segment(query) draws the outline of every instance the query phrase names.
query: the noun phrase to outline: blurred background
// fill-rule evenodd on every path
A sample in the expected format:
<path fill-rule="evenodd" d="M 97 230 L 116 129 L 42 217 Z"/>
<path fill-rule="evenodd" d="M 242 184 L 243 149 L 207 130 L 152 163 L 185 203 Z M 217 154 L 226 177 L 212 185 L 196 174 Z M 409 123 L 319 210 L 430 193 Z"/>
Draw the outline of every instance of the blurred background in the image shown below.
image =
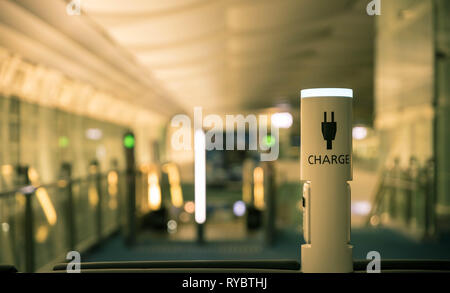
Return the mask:
<path fill-rule="evenodd" d="M 112 0 L 0 0 L 0 264 L 12 264 L 24 271 L 45 271 L 64 259 L 68 251 L 79 250 L 83 261 L 241 259 L 300 259 L 299 248 L 303 242 L 300 167 L 300 89 L 319 87 L 341 87 L 354 89 L 352 212 L 352 240 L 355 258 L 363 259 L 370 250 L 379 251 L 382 258 L 420 259 L 450 259 L 450 111 L 450 2 L 445 0 L 381 0 L 381 15 L 367 15 L 368 0 L 130 0 L 126 1 Z M 171 118 L 180 113 L 192 118 L 196 106 L 203 107 L 203 115 L 266 114 L 280 128 L 278 136 L 267 135 L 260 138 L 268 148 L 279 142 L 280 154 L 275 162 L 260 162 L 260 150 L 206 151 L 206 222 L 198 224 L 194 217 L 194 151 L 174 149 L 170 141 L 179 128 L 171 125 Z"/>

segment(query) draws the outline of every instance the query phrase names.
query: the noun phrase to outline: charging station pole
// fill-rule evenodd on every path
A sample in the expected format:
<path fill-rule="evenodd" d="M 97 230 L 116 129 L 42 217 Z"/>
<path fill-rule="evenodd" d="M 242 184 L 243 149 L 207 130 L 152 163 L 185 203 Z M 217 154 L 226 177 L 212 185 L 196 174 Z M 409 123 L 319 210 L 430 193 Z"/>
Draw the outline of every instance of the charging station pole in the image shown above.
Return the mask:
<path fill-rule="evenodd" d="M 349 243 L 350 239 L 351 220 L 350 209 L 350 188 L 348 181 L 352 181 L 352 109 L 353 91 L 349 89 L 307 89 L 301 91 L 301 179 L 305 182 L 303 188 L 303 231 L 306 244 L 301 246 L 301 268 L 304 273 L 344 273 L 353 271 L 352 247 Z"/>

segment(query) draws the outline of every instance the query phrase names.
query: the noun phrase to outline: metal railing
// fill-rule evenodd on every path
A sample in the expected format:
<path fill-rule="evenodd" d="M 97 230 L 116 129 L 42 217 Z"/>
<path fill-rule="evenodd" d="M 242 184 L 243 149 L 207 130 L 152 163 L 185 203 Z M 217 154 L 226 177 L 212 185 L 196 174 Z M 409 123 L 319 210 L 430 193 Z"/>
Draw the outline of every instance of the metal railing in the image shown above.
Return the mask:
<path fill-rule="evenodd" d="M 149 207 L 149 170 L 131 169 L 122 172 L 112 171 L 105 174 L 93 173 L 86 177 L 74 179 L 69 178 L 59 180 L 50 184 L 32 185 L 26 177 L 24 186 L 0 193 L 0 264 L 10 264 L 24 272 L 49 271 L 54 263 L 63 261 L 69 251 L 77 251 L 83 254 L 86 250 L 103 242 L 107 236 L 120 229 L 127 245 L 133 245 L 136 241 L 137 235 L 147 229 L 143 224 L 150 212 L 155 211 Z M 275 171 L 270 164 L 263 164 L 264 174 L 264 183 L 265 211 L 262 216 L 266 245 L 274 244 L 276 231 L 275 223 L 276 205 L 275 201 L 277 190 L 275 183 Z M 161 208 L 165 208 L 173 219 L 179 220 L 178 216 L 184 207 L 174 208 L 172 204 L 169 183 L 159 171 L 159 166 L 154 166 L 158 173 L 161 196 Z M 193 200 L 194 185 L 182 184 L 183 196 L 186 200 Z M 199 242 L 203 240 L 194 235 L 192 240 Z M 213 196 L 209 198 L 212 202 L 217 199 Z M 173 238 L 167 237 L 167 241 Z"/>
<path fill-rule="evenodd" d="M 87 177 L 75 179 L 63 179 L 53 183 L 36 186 L 30 184 L 20 188 L 0 193 L 0 223 L 1 227 L 0 238 L 0 263 L 14 264 L 20 271 L 33 272 L 43 269 L 55 262 L 65 258 L 67 252 L 74 250 L 81 252 L 98 243 L 113 232 L 119 229 L 124 221 L 124 212 L 121 208 L 126 190 L 124 172 L 111 171 L 107 174 L 92 174 Z"/>
<path fill-rule="evenodd" d="M 409 166 L 403 169 L 399 166 L 397 159 L 394 163 L 392 167 L 383 169 L 380 174 L 380 178 L 374 198 L 371 211 L 368 216 L 367 223 L 374 226 L 387 221 L 394 221 L 423 238 L 433 237 L 437 233 L 436 220 L 436 196 L 435 187 L 434 164 L 433 160 L 429 160 L 421 167 L 415 158 L 411 158 Z"/>

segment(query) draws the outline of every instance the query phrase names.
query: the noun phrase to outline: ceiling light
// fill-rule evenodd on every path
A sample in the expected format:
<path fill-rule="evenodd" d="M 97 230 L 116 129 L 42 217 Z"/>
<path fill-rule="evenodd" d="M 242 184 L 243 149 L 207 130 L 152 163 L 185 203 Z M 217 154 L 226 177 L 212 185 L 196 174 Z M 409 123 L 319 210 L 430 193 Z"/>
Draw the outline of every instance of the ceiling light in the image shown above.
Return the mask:
<path fill-rule="evenodd" d="M 287 128 L 291 127 L 293 122 L 293 118 L 291 114 L 288 112 L 282 112 L 280 113 L 276 113 L 271 116 L 272 125 L 278 128 Z"/>
<path fill-rule="evenodd" d="M 352 131 L 352 135 L 355 140 L 362 140 L 367 137 L 367 132 L 368 134 L 367 128 L 363 126 L 355 126 Z"/>
<path fill-rule="evenodd" d="M 102 130 L 97 128 L 90 128 L 85 131 L 86 138 L 88 138 L 90 140 L 100 140 L 102 137 Z"/>
<path fill-rule="evenodd" d="M 352 98 L 353 96 L 353 91 L 352 89 L 340 88 L 315 88 L 313 89 L 309 89 L 301 90 L 301 98 L 323 97 L 345 97 Z"/>

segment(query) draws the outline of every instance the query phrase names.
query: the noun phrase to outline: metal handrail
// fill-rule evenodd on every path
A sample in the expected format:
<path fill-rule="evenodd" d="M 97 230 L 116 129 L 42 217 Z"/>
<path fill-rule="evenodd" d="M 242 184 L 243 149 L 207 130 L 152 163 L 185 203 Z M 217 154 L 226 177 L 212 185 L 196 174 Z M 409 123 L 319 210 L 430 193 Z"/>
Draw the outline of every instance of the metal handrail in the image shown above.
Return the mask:
<path fill-rule="evenodd" d="M 76 246 L 81 245 L 77 235 L 77 223 L 76 213 L 74 213 L 75 204 L 73 198 L 72 189 L 73 185 L 92 182 L 95 186 L 99 200 L 93 213 L 95 214 L 95 229 L 96 239 L 94 244 L 98 243 L 103 240 L 105 228 L 102 215 L 104 207 L 102 204 L 102 181 L 109 175 L 106 173 L 96 173 L 83 177 L 61 179 L 55 182 L 37 185 L 28 184 L 6 191 L 0 192 L 0 199 L 14 196 L 18 193 L 23 194 L 25 201 L 23 213 L 24 244 L 25 272 L 34 272 L 36 269 L 36 245 L 34 231 L 34 226 L 35 222 L 34 211 L 32 202 L 36 195 L 36 191 L 42 188 L 49 189 L 56 188 L 67 191 L 64 206 L 61 212 L 65 217 L 63 223 L 65 222 L 64 234 L 70 250 L 75 250 Z M 118 171 L 114 170 L 119 176 L 124 176 L 125 171 Z M 120 220 L 114 225 L 120 225 Z M 120 216 L 119 211 L 116 215 Z"/>
<path fill-rule="evenodd" d="M 423 210 L 425 219 L 424 226 L 424 236 L 428 237 L 436 232 L 435 221 L 435 192 L 433 186 L 434 178 L 432 162 L 430 159 L 424 166 L 419 166 L 414 158 L 412 158 L 410 166 L 405 169 L 399 168 L 397 160 L 392 168 L 385 168 L 381 170 L 371 210 L 367 217 L 366 224 L 369 225 L 373 216 L 381 213 L 382 205 L 387 199 L 389 207 L 387 212 L 394 216 L 398 214 L 397 211 L 396 201 L 400 193 L 404 193 L 406 200 L 405 221 L 408 225 L 413 213 L 412 209 L 415 202 L 417 204 L 416 192 L 421 192 L 425 195 Z"/>
<path fill-rule="evenodd" d="M 12 189 L 0 192 L 0 197 L 11 196 L 16 194 L 17 193 L 22 193 L 22 194 L 32 188 L 35 190 L 41 188 L 63 187 L 65 187 L 60 185 L 64 184 L 75 183 L 79 183 L 83 181 L 88 180 L 92 178 L 92 176 L 100 176 L 98 177 L 103 178 L 107 177 L 108 173 L 101 173 L 97 174 L 92 174 L 87 176 L 67 179 L 60 179 L 56 181 L 49 183 L 40 184 L 35 186 L 36 185 L 31 184 L 23 185 L 19 187 L 16 187 Z M 115 171 L 119 174 L 117 175 L 124 174 L 125 174 L 125 171 Z"/>

